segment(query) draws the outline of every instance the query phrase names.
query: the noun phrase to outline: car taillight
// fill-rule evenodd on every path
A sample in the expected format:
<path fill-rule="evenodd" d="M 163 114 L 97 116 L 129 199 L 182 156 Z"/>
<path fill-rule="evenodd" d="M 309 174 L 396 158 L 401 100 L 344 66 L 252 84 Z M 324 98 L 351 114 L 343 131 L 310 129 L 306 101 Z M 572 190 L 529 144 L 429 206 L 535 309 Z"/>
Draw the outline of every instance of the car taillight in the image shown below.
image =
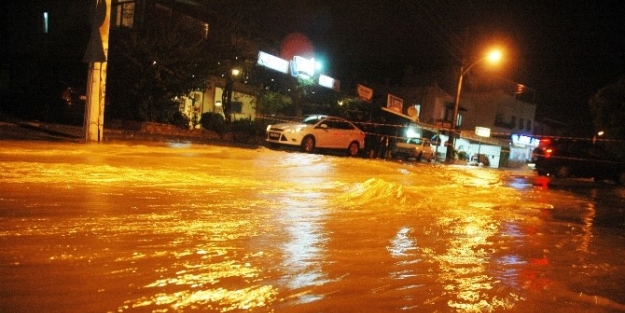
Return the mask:
<path fill-rule="evenodd" d="M 547 158 L 551 157 L 552 153 L 553 153 L 553 149 L 549 148 L 548 148 L 544 150 L 545 152 L 545 157 Z"/>

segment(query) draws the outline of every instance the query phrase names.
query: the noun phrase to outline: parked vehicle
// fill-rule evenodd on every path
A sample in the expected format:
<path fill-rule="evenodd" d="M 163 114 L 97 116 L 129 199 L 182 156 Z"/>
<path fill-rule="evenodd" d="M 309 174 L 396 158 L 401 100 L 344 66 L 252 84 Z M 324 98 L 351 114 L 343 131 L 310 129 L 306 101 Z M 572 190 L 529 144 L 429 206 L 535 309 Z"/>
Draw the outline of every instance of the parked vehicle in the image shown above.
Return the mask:
<path fill-rule="evenodd" d="M 487 167 L 491 166 L 490 165 L 490 161 L 488 156 L 484 154 L 474 154 L 470 159 L 469 164 L 474 165 L 481 165 Z"/>
<path fill-rule="evenodd" d="M 533 151 L 532 156 L 535 171 L 540 175 L 554 176 L 558 178 L 574 177 L 583 178 L 592 178 L 596 181 L 611 180 L 621 184 L 625 184 L 625 162 L 615 159 L 600 146 L 596 145 L 589 141 L 565 140 L 545 140 Z"/>
<path fill-rule="evenodd" d="M 420 161 L 424 159 L 430 162 L 434 159 L 435 155 L 432 145 L 429 139 L 423 138 L 415 138 L 408 138 L 404 141 L 397 142 L 394 148 L 391 153 L 394 158 L 413 159 Z"/>
<path fill-rule="evenodd" d="M 364 147 L 365 133 L 351 122 L 345 119 L 337 117 L 325 115 L 308 115 L 300 122 L 290 122 L 273 125 L 269 125 L 266 130 L 266 142 L 275 145 L 299 146 L 303 152 L 311 153 L 317 149 L 345 149 L 348 155 L 353 156 L 357 156 Z"/>

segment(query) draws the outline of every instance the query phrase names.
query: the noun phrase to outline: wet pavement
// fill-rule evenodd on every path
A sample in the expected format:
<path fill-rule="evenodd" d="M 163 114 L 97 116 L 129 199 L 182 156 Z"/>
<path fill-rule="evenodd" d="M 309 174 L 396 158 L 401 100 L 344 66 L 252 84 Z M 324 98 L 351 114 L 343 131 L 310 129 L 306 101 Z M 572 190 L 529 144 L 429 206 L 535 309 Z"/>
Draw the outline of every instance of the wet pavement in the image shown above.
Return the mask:
<path fill-rule="evenodd" d="M 0 312 L 299 312 L 625 312 L 625 189 L 620 186 L 576 180 L 546 182 L 527 170 L 499 170 L 474 167 L 394 162 L 256 148 L 250 149 L 183 142 L 142 142 L 95 144 L 64 142 L 3 140 L 0 157 Z"/>

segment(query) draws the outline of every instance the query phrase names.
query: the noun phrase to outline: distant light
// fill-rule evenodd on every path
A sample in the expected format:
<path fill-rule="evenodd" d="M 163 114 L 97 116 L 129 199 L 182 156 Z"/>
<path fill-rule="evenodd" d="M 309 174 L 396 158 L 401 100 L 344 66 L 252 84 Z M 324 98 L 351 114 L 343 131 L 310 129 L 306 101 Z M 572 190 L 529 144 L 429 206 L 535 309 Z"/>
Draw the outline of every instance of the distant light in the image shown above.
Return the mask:
<path fill-rule="evenodd" d="M 48 12 L 44 12 L 43 15 L 43 32 L 47 34 L 49 31 L 49 16 Z"/>
<path fill-rule="evenodd" d="M 235 68 L 236 69 L 232 69 L 231 74 L 234 76 L 238 76 L 240 74 L 240 70 Z"/>
<path fill-rule="evenodd" d="M 421 137 L 421 133 L 416 129 L 412 127 L 408 127 L 405 132 L 405 136 L 408 138 L 416 138 Z"/>
<path fill-rule="evenodd" d="M 314 61 L 315 66 L 315 70 L 316 72 L 320 72 L 323 68 L 323 64 L 319 61 L 314 60 L 316 61 Z"/>

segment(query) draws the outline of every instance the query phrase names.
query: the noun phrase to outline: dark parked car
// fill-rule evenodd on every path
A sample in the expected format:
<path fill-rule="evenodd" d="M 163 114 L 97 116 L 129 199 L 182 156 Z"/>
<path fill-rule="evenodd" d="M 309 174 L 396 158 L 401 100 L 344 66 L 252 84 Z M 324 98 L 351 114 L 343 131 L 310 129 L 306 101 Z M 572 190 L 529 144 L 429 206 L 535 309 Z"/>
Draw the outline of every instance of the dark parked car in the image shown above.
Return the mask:
<path fill-rule="evenodd" d="M 532 156 L 532 160 L 535 165 L 535 171 L 540 175 L 554 176 L 560 178 L 570 177 L 587 178 L 592 178 L 596 181 L 611 180 L 621 184 L 625 184 L 625 162 L 616 159 L 600 146 L 594 144 L 590 141 L 578 140 L 543 140 L 538 147 L 534 149 Z"/>

